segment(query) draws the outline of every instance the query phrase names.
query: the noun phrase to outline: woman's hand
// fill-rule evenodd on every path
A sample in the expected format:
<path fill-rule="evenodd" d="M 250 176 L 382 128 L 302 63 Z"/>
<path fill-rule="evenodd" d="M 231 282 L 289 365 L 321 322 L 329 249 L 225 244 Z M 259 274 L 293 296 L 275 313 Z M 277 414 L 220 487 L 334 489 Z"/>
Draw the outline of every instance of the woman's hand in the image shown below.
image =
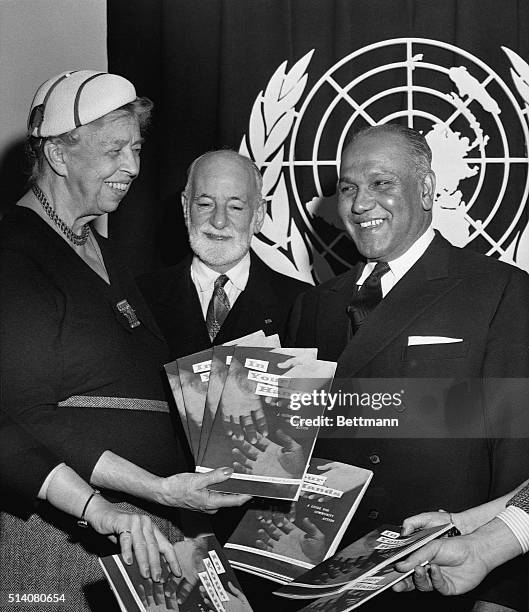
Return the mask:
<path fill-rule="evenodd" d="M 86 519 L 91 527 L 100 534 L 108 536 L 113 542 L 119 542 L 124 561 L 130 565 L 135 555 L 142 578 L 150 578 L 158 583 L 161 579 L 162 573 L 160 561 L 160 553 L 164 556 L 173 574 L 177 576 L 181 576 L 181 569 L 172 545 L 148 516 L 140 513 L 130 513 L 121 510 L 97 494 L 89 504 L 85 514 Z"/>
<path fill-rule="evenodd" d="M 164 505 L 183 508 L 213 514 L 220 508 L 227 507 L 240 506 L 251 499 L 250 495 L 227 494 L 211 491 L 206 487 L 213 484 L 224 482 L 233 474 L 233 468 L 219 468 L 202 474 L 182 473 L 161 479 L 157 501 Z"/>

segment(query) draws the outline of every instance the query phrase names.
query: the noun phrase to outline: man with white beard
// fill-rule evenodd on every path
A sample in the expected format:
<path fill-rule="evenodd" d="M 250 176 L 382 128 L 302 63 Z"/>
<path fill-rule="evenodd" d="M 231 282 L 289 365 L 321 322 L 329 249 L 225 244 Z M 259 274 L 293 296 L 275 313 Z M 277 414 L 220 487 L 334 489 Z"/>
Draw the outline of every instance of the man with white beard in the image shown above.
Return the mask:
<path fill-rule="evenodd" d="M 273 271 L 256 257 L 250 256 L 250 246 L 253 235 L 259 233 L 265 218 L 267 202 L 261 197 L 262 178 L 258 169 L 250 159 L 232 150 L 219 150 L 205 153 L 194 161 L 189 168 L 187 184 L 182 195 L 182 204 L 193 256 L 174 266 L 140 277 L 139 284 L 171 349 L 173 358 L 184 356 L 237 338 L 262 329 L 266 335 L 278 334 L 283 340 L 288 315 L 293 302 L 299 293 L 308 289 L 309 285 Z"/>

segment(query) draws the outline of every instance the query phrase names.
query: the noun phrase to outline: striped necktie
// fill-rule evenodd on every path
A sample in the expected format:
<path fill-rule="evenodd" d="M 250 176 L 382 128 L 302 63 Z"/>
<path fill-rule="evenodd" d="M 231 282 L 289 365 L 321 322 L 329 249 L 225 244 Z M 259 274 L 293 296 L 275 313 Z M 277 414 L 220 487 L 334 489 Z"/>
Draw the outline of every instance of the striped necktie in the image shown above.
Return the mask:
<path fill-rule="evenodd" d="M 216 279 L 214 285 L 214 290 L 208 306 L 206 318 L 206 324 L 211 342 L 213 342 L 229 312 L 230 308 L 230 304 L 226 293 L 224 289 L 224 286 L 230 278 L 223 274 Z"/>
<path fill-rule="evenodd" d="M 381 279 L 390 269 L 388 262 L 378 262 L 373 270 L 356 293 L 351 302 L 347 307 L 346 312 L 350 319 L 352 333 L 355 334 L 381 300 L 383 296 L 382 294 Z"/>

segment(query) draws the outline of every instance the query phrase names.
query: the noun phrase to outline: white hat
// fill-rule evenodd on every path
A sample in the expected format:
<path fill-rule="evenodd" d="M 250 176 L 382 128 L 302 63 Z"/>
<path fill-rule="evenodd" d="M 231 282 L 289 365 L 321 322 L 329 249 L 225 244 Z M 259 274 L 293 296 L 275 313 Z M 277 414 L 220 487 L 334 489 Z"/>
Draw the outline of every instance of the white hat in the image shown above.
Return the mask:
<path fill-rule="evenodd" d="M 118 75 L 88 70 L 63 72 L 46 81 L 38 88 L 31 105 L 28 120 L 28 134 L 37 137 L 57 136 L 91 122 L 124 105 L 136 99 L 136 92 L 134 86 L 126 79 Z"/>

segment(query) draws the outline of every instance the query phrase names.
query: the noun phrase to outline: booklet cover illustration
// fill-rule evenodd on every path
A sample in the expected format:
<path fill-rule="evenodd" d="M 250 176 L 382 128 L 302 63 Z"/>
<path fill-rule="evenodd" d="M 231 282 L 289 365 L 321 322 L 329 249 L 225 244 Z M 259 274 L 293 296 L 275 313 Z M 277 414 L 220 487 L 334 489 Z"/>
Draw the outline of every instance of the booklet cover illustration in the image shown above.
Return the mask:
<path fill-rule="evenodd" d="M 182 422 L 188 443 L 196 464 L 198 461 L 198 454 L 202 433 L 205 410 L 205 398 L 208 388 L 209 373 L 211 368 L 212 354 L 212 349 L 205 350 L 186 356 L 169 363 L 164 366 L 175 401 L 179 416 Z M 235 344 L 265 346 L 276 346 L 280 343 L 277 334 L 266 337 L 264 331 L 260 330 L 220 346 L 233 347 L 228 350 L 232 351 Z M 211 419 L 209 419 L 209 428 L 211 425 Z"/>
<path fill-rule="evenodd" d="M 299 499 L 295 502 L 276 502 L 269 500 L 261 500 L 260 507 L 250 507 L 225 546 L 227 556 L 234 567 L 285 584 L 293 580 L 336 552 L 345 531 L 372 477 L 372 471 L 342 463 L 312 458 L 303 482 Z"/>
<path fill-rule="evenodd" d="M 354 542 L 333 556 L 318 565 L 288 585 L 278 590 L 276 594 L 287 598 L 302 599 L 333 595 L 337 594 L 356 585 L 356 581 L 364 581 L 369 577 L 421 547 L 433 539 L 447 532 L 453 525 L 447 524 L 422 530 L 405 537 L 400 536 L 400 527 L 393 525 L 384 525 L 372 531 L 362 538 Z"/>
<path fill-rule="evenodd" d="M 265 336 L 262 332 L 240 338 L 235 341 L 213 347 L 213 352 L 211 362 L 211 367 L 208 386 L 198 452 L 196 458 L 196 464 L 201 465 L 204 452 L 210 437 L 211 430 L 231 361 L 231 358 L 235 350 L 235 345 L 242 346 L 253 346 L 273 348 L 280 346 L 279 336 L 277 334 L 270 336 Z"/>
<path fill-rule="evenodd" d="M 336 595 L 320 598 L 306 606 L 302 608 L 300 612 L 348 612 L 359 607 L 371 599 L 412 573 L 412 570 L 404 574 L 395 570 L 392 565 L 388 565 L 363 580 L 356 581 L 353 586 L 342 592 Z"/>
<path fill-rule="evenodd" d="M 309 402 L 292 407 L 290 399 L 300 386 L 306 394 L 329 391 L 337 364 L 313 359 L 312 355 L 283 354 L 256 347 L 237 347 L 234 352 L 201 464 L 197 467 L 197 471 L 205 472 L 226 465 L 232 465 L 235 473 L 229 480 L 212 486 L 214 490 L 293 500 L 297 499 L 319 429 L 318 427 L 298 427 L 291 422 L 294 415 L 312 419 L 322 415 L 325 408 L 325 401 Z M 296 378 L 288 377 L 291 371 L 296 371 Z M 278 367 L 291 361 L 292 367 Z"/>
<path fill-rule="evenodd" d="M 182 612 L 253 612 L 243 593 L 232 569 L 220 545 L 213 535 L 208 535 L 181 541 L 173 544 L 182 569 L 182 576 L 177 577 L 172 574 L 162 557 L 163 574 L 161 583 L 156 583 L 141 577 L 136 561 L 131 565 L 125 565 L 120 554 L 99 559 L 102 567 L 123 612 L 161 612 L 178 610 Z"/>

